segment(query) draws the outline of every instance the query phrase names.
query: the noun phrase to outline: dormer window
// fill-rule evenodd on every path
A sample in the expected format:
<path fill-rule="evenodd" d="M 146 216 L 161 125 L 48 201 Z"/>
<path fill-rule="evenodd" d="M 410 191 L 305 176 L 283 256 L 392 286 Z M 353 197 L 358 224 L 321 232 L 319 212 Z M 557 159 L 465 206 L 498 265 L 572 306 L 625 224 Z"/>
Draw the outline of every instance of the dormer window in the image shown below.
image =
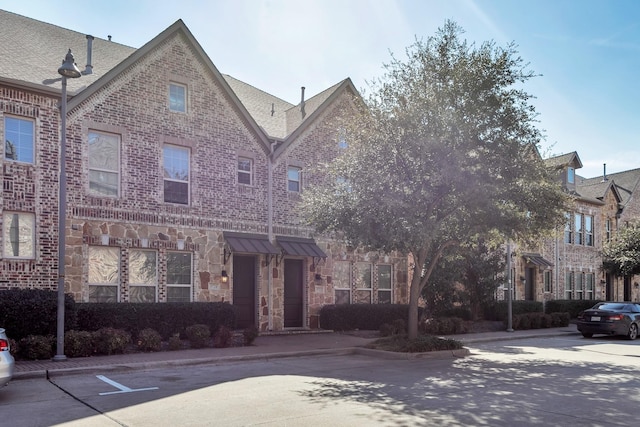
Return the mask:
<path fill-rule="evenodd" d="M 570 184 L 574 184 L 575 182 L 575 169 L 572 167 L 568 167 L 567 172 L 567 182 Z"/>

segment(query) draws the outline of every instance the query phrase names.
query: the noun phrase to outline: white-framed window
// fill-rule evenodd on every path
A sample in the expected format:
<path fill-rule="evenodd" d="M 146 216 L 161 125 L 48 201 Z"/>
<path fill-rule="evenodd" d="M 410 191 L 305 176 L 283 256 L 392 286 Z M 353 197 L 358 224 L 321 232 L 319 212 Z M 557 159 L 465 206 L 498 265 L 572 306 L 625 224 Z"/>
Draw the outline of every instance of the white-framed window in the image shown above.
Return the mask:
<path fill-rule="evenodd" d="M 608 243 L 611 239 L 612 233 L 612 222 L 610 218 L 607 218 L 605 225 L 606 240 Z"/>
<path fill-rule="evenodd" d="M 356 262 L 354 266 L 355 287 L 354 302 L 357 303 L 365 303 L 369 304 L 372 303 L 373 296 L 372 279 L 372 264 L 365 262 Z"/>
<path fill-rule="evenodd" d="M 3 245 L 3 258 L 27 259 L 31 259 L 35 258 L 35 215 L 31 213 L 17 212 L 4 212 L 2 217 L 3 223 L 2 237 Z"/>
<path fill-rule="evenodd" d="M 593 220 L 594 222 L 594 217 L 590 215 L 585 215 L 584 218 L 584 224 L 585 242 L 584 242 L 586 246 L 594 246 L 594 227 Z"/>
<path fill-rule="evenodd" d="M 595 273 L 586 273 L 585 276 L 585 299 L 589 300 L 593 300 L 594 298 Z"/>
<path fill-rule="evenodd" d="M 573 272 L 566 272 L 565 283 L 565 299 L 569 300 L 573 299 L 573 276 L 574 278 Z"/>
<path fill-rule="evenodd" d="M 348 146 L 346 135 L 346 133 L 342 128 L 338 133 L 337 140 L 339 150 L 340 149 L 346 149 Z"/>
<path fill-rule="evenodd" d="M 566 212 L 565 216 L 566 222 L 565 220 L 564 239 L 564 243 L 568 244 L 572 243 L 572 231 L 571 214 Z"/>
<path fill-rule="evenodd" d="M 548 293 L 552 292 L 552 271 L 550 270 L 545 270 L 544 273 L 544 279 L 543 277 L 544 283 L 544 293 Z"/>
<path fill-rule="evenodd" d="M 393 302 L 392 287 L 392 266 L 387 264 L 381 264 L 377 266 L 377 283 L 378 287 L 377 292 L 377 302 L 380 304 L 390 304 Z"/>
<path fill-rule="evenodd" d="M 574 282 L 575 286 L 574 285 L 575 291 L 575 295 L 576 299 L 581 300 L 582 300 L 584 296 L 583 291 L 583 274 L 579 272 L 574 275 L 575 283 Z"/>
<path fill-rule="evenodd" d="M 88 134 L 88 153 L 89 175 L 89 191 L 94 194 L 108 196 L 119 196 L 120 188 L 120 135 L 101 132 L 91 130 Z"/>
<path fill-rule="evenodd" d="M 575 230 L 574 244 L 578 245 L 582 245 L 584 242 L 584 236 L 583 231 L 584 233 L 583 224 L 583 214 L 579 213 L 576 213 L 574 217 L 574 232 Z"/>
<path fill-rule="evenodd" d="M 157 284 L 158 280 L 157 267 L 157 252 L 152 250 L 145 250 L 131 249 L 129 256 L 129 302 L 157 302 Z"/>
<path fill-rule="evenodd" d="M 90 246 L 88 249 L 88 274 L 89 296 L 89 302 L 119 302 L 120 263 L 120 249 L 116 247 L 106 247 Z"/>
<path fill-rule="evenodd" d="M 568 167 L 567 172 L 567 182 L 571 184 L 574 184 L 575 182 L 575 169 L 572 167 Z"/>
<path fill-rule="evenodd" d="M 302 190 L 302 179 L 301 181 L 302 173 L 302 168 L 295 166 L 288 166 L 287 173 L 288 191 L 300 193 Z"/>
<path fill-rule="evenodd" d="M 33 120 L 9 116 L 4 116 L 5 159 L 10 160 L 27 163 L 34 163 L 35 141 L 35 125 Z"/>
<path fill-rule="evenodd" d="M 167 298 L 167 302 L 192 302 L 193 277 L 192 272 L 192 254 L 189 252 L 167 252 L 167 288 L 166 292 Z"/>
<path fill-rule="evenodd" d="M 351 303 L 351 263 L 346 261 L 336 261 L 334 265 L 332 281 L 334 285 L 335 299 L 335 304 L 347 304 Z"/>
<path fill-rule="evenodd" d="M 163 150 L 164 184 L 164 201 L 168 203 L 185 204 L 189 204 L 190 184 L 190 149 L 173 145 L 164 145 Z"/>
<path fill-rule="evenodd" d="M 237 179 L 239 184 L 252 185 L 253 183 L 253 159 L 248 157 L 243 157 L 239 156 L 237 164 Z"/>
<path fill-rule="evenodd" d="M 175 112 L 186 113 L 187 97 L 187 88 L 185 85 L 172 82 L 169 85 L 169 109 Z"/>

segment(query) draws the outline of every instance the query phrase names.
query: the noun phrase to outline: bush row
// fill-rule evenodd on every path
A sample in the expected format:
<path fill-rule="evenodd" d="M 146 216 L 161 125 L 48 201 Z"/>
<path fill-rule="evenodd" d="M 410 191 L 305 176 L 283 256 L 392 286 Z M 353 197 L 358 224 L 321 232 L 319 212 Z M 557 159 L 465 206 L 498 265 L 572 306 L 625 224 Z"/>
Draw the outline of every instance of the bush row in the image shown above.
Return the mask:
<path fill-rule="evenodd" d="M 383 324 L 391 324 L 397 319 L 408 319 L 409 307 L 407 304 L 338 304 L 336 305 L 326 305 L 321 308 L 319 313 L 320 327 L 324 329 L 337 331 L 358 330 L 379 330 Z M 423 309 L 420 309 L 419 316 L 421 315 Z"/>
<path fill-rule="evenodd" d="M 130 351 L 154 352 L 164 350 L 179 350 L 185 348 L 183 341 L 177 333 L 169 337 L 165 343 L 159 332 L 151 328 L 144 329 L 139 332 L 134 341 L 131 334 L 125 330 L 110 327 L 106 327 L 93 331 L 73 330 L 65 332 L 65 355 L 69 357 L 88 357 L 94 355 L 105 355 L 120 354 Z M 50 359 L 55 353 L 55 337 L 51 335 L 29 335 L 18 340 L 12 340 L 11 352 L 19 360 L 43 360 Z M 189 347 L 194 348 L 214 347 L 219 348 L 228 347 L 234 345 L 232 332 L 224 326 L 220 326 L 213 337 L 208 326 L 203 324 L 195 324 L 187 327 L 185 331 Z M 253 327 L 243 330 L 243 345 L 251 345 L 258 335 L 257 328 Z"/>
<path fill-rule="evenodd" d="M 65 330 L 96 331 L 107 327 L 124 330 L 133 336 L 138 336 L 142 330 L 151 328 L 157 331 L 164 341 L 178 332 L 184 339 L 187 326 L 197 324 L 203 324 L 208 326 L 210 330 L 217 331 L 221 326 L 233 330 L 236 325 L 236 316 L 235 307 L 228 303 L 210 302 L 171 303 L 75 303 L 70 295 L 65 296 Z M 7 330 L 11 337 L 18 341 L 30 335 L 56 335 L 57 315 L 57 292 L 53 291 L 29 289 L 12 289 L 0 291 L 0 325 Z"/>
<path fill-rule="evenodd" d="M 569 313 L 570 317 L 575 319 L 581 311 L 585 310 L 592 307 L 602 300 L 552 300 L 545 303 L 545 310 L 547 313 L 558 312 L 565 312 Z"/>
<path fill-rule="evenodd" d="M 564 327 L 569 325 L 570 319 L 569 313 L 563 312 L 556 312 L 547 314 L 538 312 L 534 312 L 530 313 L 526 313 L 515 315 L 513 317 L 512 326 L 514 330 L 538 329 L 556 327 Z"/>

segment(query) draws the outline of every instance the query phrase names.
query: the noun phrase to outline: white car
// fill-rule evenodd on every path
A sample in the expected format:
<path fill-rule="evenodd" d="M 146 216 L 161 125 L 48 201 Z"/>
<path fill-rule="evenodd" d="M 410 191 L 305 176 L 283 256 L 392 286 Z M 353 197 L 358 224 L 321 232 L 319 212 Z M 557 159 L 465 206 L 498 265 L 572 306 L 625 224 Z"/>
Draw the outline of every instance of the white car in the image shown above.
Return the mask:
<path fill-rule="evenodd" d="M 13 357 L 10 352 L 10 345 L 9 340 L 3 328 L 0 328 L 0 387 L 4 386 L 12 379 L 14 368 L 15 362 Z"/>

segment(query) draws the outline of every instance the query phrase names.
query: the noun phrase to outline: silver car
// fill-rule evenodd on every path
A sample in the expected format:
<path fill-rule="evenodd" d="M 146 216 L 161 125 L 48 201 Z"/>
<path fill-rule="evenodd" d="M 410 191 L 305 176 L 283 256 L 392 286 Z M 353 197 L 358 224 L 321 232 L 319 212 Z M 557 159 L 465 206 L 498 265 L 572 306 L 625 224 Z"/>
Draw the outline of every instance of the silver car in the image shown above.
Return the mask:
<path fill-rule="evenodd" d="M 14 368 L 15 362 L 13 357 L 10 352 L 10 345 L 9 340 L 3 328 L 0 328 L 0 387 L 4 386 L 12 379 Z"/>

